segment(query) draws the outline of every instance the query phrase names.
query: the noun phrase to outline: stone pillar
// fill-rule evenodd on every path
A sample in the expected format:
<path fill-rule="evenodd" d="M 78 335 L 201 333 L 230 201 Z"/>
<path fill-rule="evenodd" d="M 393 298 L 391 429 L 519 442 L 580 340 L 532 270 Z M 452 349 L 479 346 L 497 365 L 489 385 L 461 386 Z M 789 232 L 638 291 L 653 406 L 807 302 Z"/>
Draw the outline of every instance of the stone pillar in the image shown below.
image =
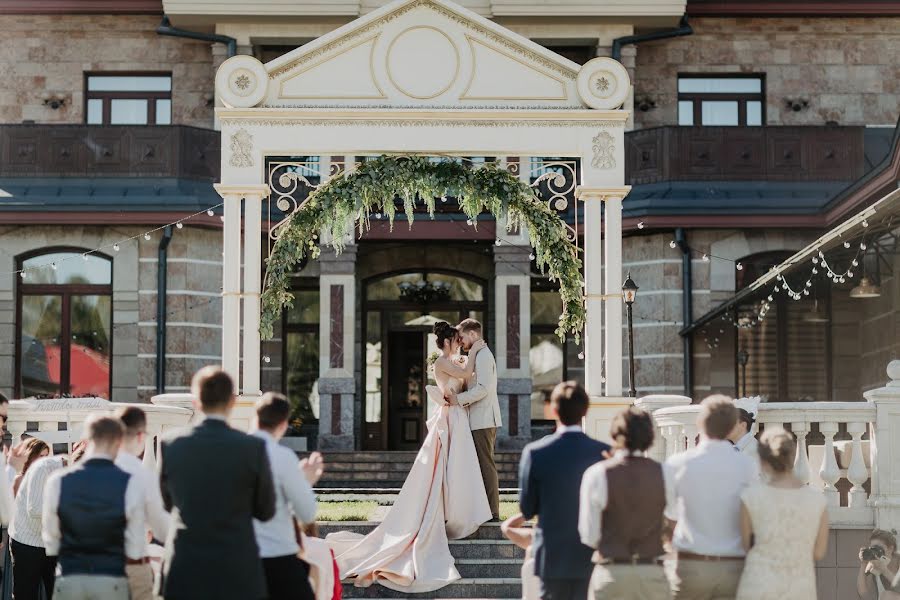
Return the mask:
<path fill-rule="evenodd" d="M 318 391 L 320 403 L 318 449 L 354 450 L 355 445 L 354 425 L 356 420 L 355 399 L 355 333 L 356 329 L 355 308 L 355 269 L 357 245 L 349 243 L 339 255 L 329 246 L 323 246 L 320 258 L 320 377 L 318 383 Z"/>
<path fill-rule="evenodd" d="M 900 454 L 900 360 L 892 360 L 887 367 L 887 373 L 890 381 L 883 387 L 863 393 L 868 401 L 876 405 L 876 416 L 870 445 L 871 459 L 871 492 L 868 504 L 873 507 L 875 512 L 875 526 L 880 529 L 890 530 L 900 528 L 900 463 L 897 459 Z"/>
<path fill-rule="evenodd" d="M 520 449 L 531 440 L 531 397 L 532 384 L 529 360 L 530 338 L 530 252 L 526 231 L 506 233 L 502 226 L 497 234 L 501 244 L 494 247 L 495 275 L 495 335 L 489 341 L 494 352 L 498 371 L 498 393 L 504 426 L 498 431 L 497 447 L 505 449 Z"/>

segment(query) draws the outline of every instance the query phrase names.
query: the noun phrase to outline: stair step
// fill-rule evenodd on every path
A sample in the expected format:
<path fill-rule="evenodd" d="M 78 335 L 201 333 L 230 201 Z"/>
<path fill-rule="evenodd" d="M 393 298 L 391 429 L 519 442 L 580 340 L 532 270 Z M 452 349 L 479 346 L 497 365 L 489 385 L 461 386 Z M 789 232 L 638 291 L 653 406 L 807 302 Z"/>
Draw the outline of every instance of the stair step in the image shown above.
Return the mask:
<path fill-rule="evenodd" d="M 413 466 L 413 461 L 407 462 L 396 462 L 342 461 L 326 462 L 326 474 L 338 472 L 379 472 L 384 471 L 401 473 L 405 475 Z M 503 463 L 497 463 L 498 472 L 503 473 L 510 473 L 517 474 L 518 467 L 518 463 L 507 462 Z"/>
<path fill-rule="evenodd" d="M 451 553 L 455 559 L 515 559 L 524 560 L 524 551 L 509 541 L 504 540 L 465 539 L 467 540 L 453 540 L 449 542 Z"/>
<path fill-rule="evenodd" d="M 522 569 L 522 560 L 516 559 L 460 559 L 456 561 L 456 566 L 462 578 L 505 578 L 514 579 L 520 577 Z"/>
<path fill-rule="evenodd" d="M 343 585 L 343 598 L 410 598 L 421 599 L 438 597 L 443 598 L 521 598 L 521 580 L 517 578 L 464 578 L 450 584 L 436 591 L 420 594 L 409 594 L 392 590 L 376 584 L 366 588 L 358 588 L 353 586 L 352 580 L 344 580 Z"/>
<path fill-rule="evenodd" d="M 417 452 L 401 451 L 386 451 L 382 452 L 364 451 L 326 451 L 322 453 L 326 463 L 362 463 L 366 462 L 375 463 L 383 463 L 387 462 L 412 464 L 417 456 Z M 521 453 L 517 451 L 496 451 L 495 456 L 495 463 L 519 463 Z M 309 456 L 310 452 L 297 452 L 298 456 L 302 458 Z"/>
<path fill-rule="evenodd" d="M 377 525 L 377 523 L 366 521 L 346 521 L 344 522 L 320 522 L 317 524 L 320 535 L 323 537 L 328 534 L 341 531 L 357 533 L 365 535 L 372 531 Z M 499 523 L 485 523 L 472 535 L 461 541 L 470 540 L 490 540 L 505 541 Z"/>

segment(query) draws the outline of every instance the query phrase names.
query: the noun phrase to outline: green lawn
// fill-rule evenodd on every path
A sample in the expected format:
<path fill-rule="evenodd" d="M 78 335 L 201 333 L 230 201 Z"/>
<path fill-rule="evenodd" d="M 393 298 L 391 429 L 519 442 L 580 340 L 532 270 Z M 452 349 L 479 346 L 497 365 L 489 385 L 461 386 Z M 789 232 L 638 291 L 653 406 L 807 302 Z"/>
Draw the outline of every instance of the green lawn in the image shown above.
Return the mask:
<path fill-rule="evenodd" d="M 317 521 L 330 522 L 363 521 L 369 521 L 379 504 L 374 501 L 352 501 L 336 502 L 318 501 Z M 504 520 L 519 512 L 518 503 L 514 502 L 500 502 L 500 517 Z"/>

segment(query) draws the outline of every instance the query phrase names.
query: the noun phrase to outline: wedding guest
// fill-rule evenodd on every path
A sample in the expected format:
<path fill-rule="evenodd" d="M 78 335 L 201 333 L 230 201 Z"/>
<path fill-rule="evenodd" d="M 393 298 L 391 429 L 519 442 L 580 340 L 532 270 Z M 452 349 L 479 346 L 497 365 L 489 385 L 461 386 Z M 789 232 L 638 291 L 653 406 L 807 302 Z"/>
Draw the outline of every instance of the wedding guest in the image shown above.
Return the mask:
<path fill-rule="evenodd" d="M 321 453 L 313 453 L 310 459 L 299 460 L 293 451 L 278 443 L 288 429 L 291 408 L 286 396 L 271 392 L 263 395 L 255 405 L 257 430 L 252 434 L 264 441 L 272 474 L 277 500 L 274 517 L 265 522 L 254 520 L 253 525 L 265 573 L 269 600 L 303 599 L 314 600 L 313 591 L 309 583 L 309 565 L 298 556 L 299 548 L 294 522 L 311 523 L 315 521 L 316 501 L 312 487 L 322 475 L 323 465 Z"/>
<path fill-rule="evenodd" d="M 581 487 L 579 530 L 582 543 L 597 550 L 594 556 L 595 565 L 589 595 L 597 600 L 663 600 L 669 598 L 669 587 L 660 559 L 664 552 L 662 545 L 663 516 L 666 505 L 666 494 L 662 465 L 644 456 L 644 452 L 653 444 L 654 427 L 650 414 L 631 406 L 617 414 L 612 421 L 610 431 L 614 452 L 613 457 L 589 468 L 584 475 Z"/>
<path fill-rule="evenodd" d="M 869 544 L 867 548 L 861 548 L 859 552 L 860 565 L 857 577 L 857 591 L 860 598 L 866 600 L 872 599 L 885 600 L 900 600 L 900 593 L 892 591 L 893 583 L 900 574 L 900 555 L 897 550 L 896 532 L 875 529 L 869 537 Z M 870 554 L 872 548 L 879 548 L 882 552 L 875 554 Z"/>
<path fill-rule="evenodd" d="M 333 551 L 326 541 L 321 539 L 315 522 L 310 522 L 303 525 L 301 536 L 300 553 L 301 558 L 309 564 L 310 570 L 309 581 L 316 600 L 341 600 L 343 589 L 341 583 L 339 568 Z"/>
<path fill-rule="evenodd" d="M 538 600 L 540 596 L 540 580 L 535 574 L 535 562 L 533 552 L 534 529 L 522 526 L 527 522 L 520 512 L 501 523 L 501 530 L 504 535 L 517 546 L 525 551 L 525 558 L 521 569 L 522 591 L 522 600 Z"/>
<path fill-rule="evenodd" d="M 678 600 L 701 600 L 734 598 L 743 568 L 744 556 L 740 525 L 740 496 L 749 485 L 757 480 L 757 468 L 749 457 L 735 450 L 727 437 L 738 421 L 737 410 L 729 397 L 714 394 L 702 402 L 697 422 L 701 440 L 697 447 L 669 458 L 664 465 L 667 501 L 666 517 L 675 523 L 672 542 L 676 555 L 675 561 L 668 565 L 668 575 L 673 596 Z"/>
<path fill-rule="evenodd" d="M 573 380 L 557 384 L 551 395 L 551 410 L 557 421 L 557 433 L 527 445 L 522 454 L 520 466 L 520 509 L 526 519 L 538 518 L 534 536 L 535 574 L 541 579 L 541 598 L 545 600 L 584 599 L 587 595 L 591 571 L 591 549 L 581 543 L 578 531 L 579 497 L 582 476 L 589 467 L 603 459 L 603 454 L 611 448 L 607 444 L 594 440 L 583 433 L 581 424 L 589 406 L 589 398 L 583 387 Z"/>
<path fill-rule="evenodd" d="M 23 443 L 24 463 L 21 470 L 16 476 L 13 483 L 13 496 L 17 495 L 22 481 L 31 465 L 37 460 L 46 457 L 50 455 L 50 449 L 48 445 L 40 439 L 35 438 L 31 438 Z"/>
<path fill-rule="evenodd" d="M 54 473 L 48 478 L 43 508 L 43 536 L 48 556 L 58 556 L 58 573 L 54 593 L 58 600 L 129 600 L 129 592 L 125 561 L 144 557 L 146 542 L 146 528 L 144 522 L 144 498 L 146 491 L 140 478 L 132 476 L 115 465 L 115 460 L 121 446 L 125 431 L 121 420 L 107 416 L 91 416 L 85 424 L 88 442 L 84 459 L 75 466 Z"/>
<path fill-rule="evenodd" d="M 151 470 L 145 467 L 140 458 L 145 449 L 147 422 L 146 412 L 136 406 L 128 406 L 117 411 L 116 415 L 124 427 L 124 435 L 121 448 L 115 460 L 116 465 L 131 476 L 140 480 L 142 486 L 146 491 L 143 501 L 144 521 L 152 536 L 158 540 L 165 540 L 168 533 L 170 518 L 164 507 L 157 478 Z M 132 600 L 153 600 L 154 576 L 145 542 L 144 553 L 138 558 L 126 560 L 126 573 Z"/>
<path fill-rule="evenodd" d="M 234 383 L 229 375 L 219 368 L 210 366 L 200 370 L 192 380 L 192 393 L 197 410 L 205 415 L 202 421 L 162 439 L 159 446 L 160 485 L 165 507 L 172 512 L 163 565 L 161 595 L 167 600 L 193 600 L 205 598 L 220 600 L 258 600 L 266 597 L 265 577 L 253 528 L 253 519 L 268 520 L 275 515 L 276 497 L 264 441 L 231 428 L 227 421 L 236 401 Z"/>
<path fill-rule="evenodd" d="M 755 420 L 754 416 L 744 408 L 738 408 L 738 420 L 733 430 L 729 433 L 728 438 L 739 451 L 746 453 L 754 460 L 758 459 L 757 451 L 758 443 L 752 431 Z"/>
<path fill-rule="evenodd" d="M 66 466 L 66 456 L 52 456 L 37 460 L 29 468 L 19 487 L 19 491 L 15 499 L 15 509 L 9 532 L 13 577 L 13 596 L 17 599 L 34 599 L 39 597 L 39 591 L 42 585 L 47 595 L 48 600 L 52 598 L 56 566 L 56 556 L 47 556 L 42 535 L 42 513 L 46 484 L 50 475 Z"/>
<path fill-rule="evenodd" d="M 827 548 L 829 525 L 825 499 L 820 490 L 811 488 L 794 475 L 794 464 L 797 448 L 793 435 L 781 428 L 768 427 L 762 434 L 758 450 L 766 484 L 746 488 L 741 495 L 741 530 L 743 546 L 748 553 L 737 593 L 737 600 L 768 600 L 774 598 L 790 598 L 794 600 L 817 600 L 815 562 L 824 558 Z"/>

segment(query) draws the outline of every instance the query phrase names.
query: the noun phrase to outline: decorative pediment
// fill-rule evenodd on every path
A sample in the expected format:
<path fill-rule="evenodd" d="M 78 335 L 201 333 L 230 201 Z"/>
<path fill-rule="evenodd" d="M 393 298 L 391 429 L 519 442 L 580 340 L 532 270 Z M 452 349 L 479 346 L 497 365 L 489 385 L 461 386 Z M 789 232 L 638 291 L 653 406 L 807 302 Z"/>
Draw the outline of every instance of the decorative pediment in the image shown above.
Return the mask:
<path fill-rule="evenodd" d="M 217 90 L 225 105 L 232 107 L 363 107 L 517 108 L 615 108 L 623 102 L 631 86 L 624 68 L 613 60 L 604 68 L 611 85 L 602 88 L 585 81 L 599 72 L 594 60 L 583 67 L 448 0 L 398 0 L 264 65 L 251 57 L 239 56 L 225 62 L 217 75 Z"/>

